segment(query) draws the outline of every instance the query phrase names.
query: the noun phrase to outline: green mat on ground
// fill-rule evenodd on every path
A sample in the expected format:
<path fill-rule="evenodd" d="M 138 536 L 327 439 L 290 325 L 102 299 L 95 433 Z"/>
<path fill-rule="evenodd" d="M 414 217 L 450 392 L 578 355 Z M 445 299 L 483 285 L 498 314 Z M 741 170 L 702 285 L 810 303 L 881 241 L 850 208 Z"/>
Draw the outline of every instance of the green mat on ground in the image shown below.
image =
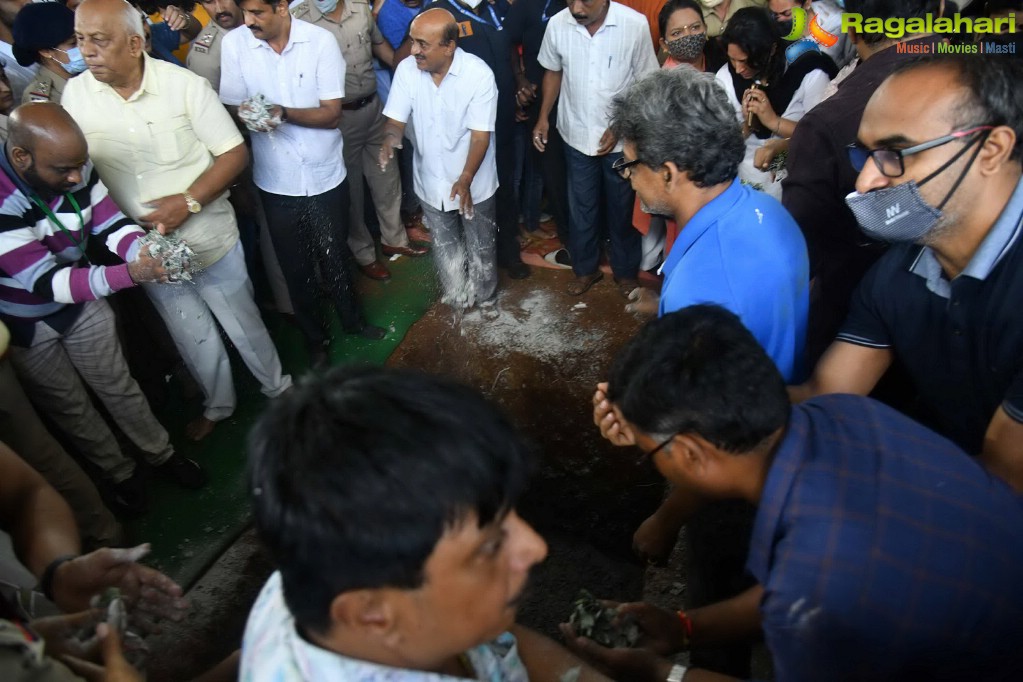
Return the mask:
<path fill-rule="evenodd" d="M 133 539 L 150 542 L 154 548 L 147 562 L 162 570 L 188 588 L 242 532 L 250 520 L 249 503 L 244 480 L 246 436 L 250 427 L 267 403 L 256 382 L 232 348 L 230 355 L 239 405 L 232 417 L 219 423 L 211 435 L 197 444 L 184 438 L 184 426 L 201 412 L 201 398 L 186 402 L 180 395 L 171 395 L 166 407 L 157 413 L 179 452 L 201 463 L 209 475 L 209 484 L 201 491 L 187 491 L 161 480 L 152 480 L 149 514 L 127 525 Z M 390 282 L 380 283 L 357 277 L 368 322 L 391 329 L 383 341 L 373 342 L 341 333 L 335 314 L 333 320 L 331 353 L 333 365 L 351 361 L 383 363 L 400 343 L 410 326 L 426 312 L 435 299 L 437 289 L 431 258 L 401 258 L 387 264 L 393 276 Z M 308 358 L 300 331 L 277 314 L 264 315 L 286 371 L 296 378 L 308 371 Z"/>

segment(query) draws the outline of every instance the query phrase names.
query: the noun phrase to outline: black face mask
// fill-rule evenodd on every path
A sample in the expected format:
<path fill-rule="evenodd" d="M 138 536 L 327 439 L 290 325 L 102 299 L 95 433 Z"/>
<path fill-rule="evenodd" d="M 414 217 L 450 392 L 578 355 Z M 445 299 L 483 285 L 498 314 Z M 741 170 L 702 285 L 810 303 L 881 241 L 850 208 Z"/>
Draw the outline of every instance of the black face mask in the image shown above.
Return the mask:
<path fill-rule="evenodd" d="M 794 22 L 791 18 L 789 20 L 781 22 L 776 22 L 779 33 L 779 35 L 783 37 L 788 35 L 792 30 Z"/>

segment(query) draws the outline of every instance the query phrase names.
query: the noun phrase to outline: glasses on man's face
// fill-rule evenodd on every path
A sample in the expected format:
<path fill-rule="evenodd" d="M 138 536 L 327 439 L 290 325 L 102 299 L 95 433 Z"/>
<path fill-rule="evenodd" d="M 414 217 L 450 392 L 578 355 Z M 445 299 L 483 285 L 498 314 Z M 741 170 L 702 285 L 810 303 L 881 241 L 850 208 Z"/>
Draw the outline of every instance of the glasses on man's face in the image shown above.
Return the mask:
<path fill-rule="evenodd" d="M 905 173 L 904 158 L 918 153 L 944 145 L 950 142 L 968 137 L 980 131 L 991 130 L 995 126 L 985 125 L 962 130 L 903 149 L 868 149 L 860 143 L 855 143 L 848 145 L 847 150 L 848 157 L 853 168 L 858 172 L 862 170 L 868 158 L 872 158 L 879 171 L 885 176 L 891 178 L 899 178 Z"/>
<path fill-rule="evenodd" d="M 631 176 L 632 173 L 631 168 L 640 163 L 638 158 L 627 162 L 623 155 L 612 164 L 612 169 L 618 173 L 623 179 L 628 180 Z"/>
<path fill-rule="evenodd" d="M 655 455 L 671 443 L 677 434 L 672 434 L 672 435 L 659 444 L 654 448 L 648 452 L 642 454 L 638 460 L 637 458 L 637 465 L 642 464 L 647 461 L 651 461 L 652 462 Z"/>

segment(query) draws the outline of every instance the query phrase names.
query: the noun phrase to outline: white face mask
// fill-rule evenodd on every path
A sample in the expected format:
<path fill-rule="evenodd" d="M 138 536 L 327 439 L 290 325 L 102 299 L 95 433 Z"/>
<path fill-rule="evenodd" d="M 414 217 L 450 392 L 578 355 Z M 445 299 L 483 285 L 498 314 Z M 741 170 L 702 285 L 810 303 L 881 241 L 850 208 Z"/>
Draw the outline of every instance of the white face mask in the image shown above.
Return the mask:
<path fill-rule="evenodd" d="M 479 7 L 483 0 L 459 0 L 464 4 L 473 9 L 475 9 Z"/>
<path fill-rule="evenodd" d="M 699 0 L 702 6 L 707 9 L 712 9 L 720 5 L 725 0 Z"/>

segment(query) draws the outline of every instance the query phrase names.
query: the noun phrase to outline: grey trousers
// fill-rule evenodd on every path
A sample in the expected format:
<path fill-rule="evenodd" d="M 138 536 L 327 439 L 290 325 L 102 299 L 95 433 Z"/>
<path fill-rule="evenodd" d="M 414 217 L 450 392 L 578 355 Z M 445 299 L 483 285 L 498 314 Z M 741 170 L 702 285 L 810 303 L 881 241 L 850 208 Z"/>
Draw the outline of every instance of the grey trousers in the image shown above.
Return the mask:
<path fill-rule="evenodd" d="M 164 463 L 174 452 L 167 433 L 154 416 L 136 381 L 131 377 L 115 330 L 113 313 L 105 300 L 87 302 L 75 323 L 61 336 L 44 322 L 37 322 L 31 348 L 11 346 L 11 359 L 23 387 L 33 403 L 61 429 L 81 452 L 99 467 L 113 483 L 122 482 L 133 474 L 136 462 L 122 452 L 114 435 L 92 403 L 83 383 L 87 383 L 125 434 L 153 466 Z"/>
<path fill-rule="evenodd" d="M 472 219 L 467 219 L 456 211 L 439 211 L 420 198 L 423 210 L 423 219 L 432 236 L 432 250 L 442 290 L 442 301 L 457 308 L 468 308 L 493 298 L 497 286 L 495 198 L 491 197 L 485 201 L 475 204 Z"/>
<path fill-rule="evenodd" d="M 387 246 L 402 247 L 409 244 L 400 213 L 402 191 L 398 163 L 389 163 L 382 171 L 378 162 L 379 152 L 383 142 L 385 125 L 380 97 L 376 97 L 361 109 L 344 111 L 340 126 L 344 141 L 343 152 L 350 192 L 348 245 L 359 265 L 368 265 L 376 260 L 375 243 L 365 223 L 364 180 L 369 186 L 379 223 L 382 243 Z"/>
<path fill-rule="evenodd" d="M 18 381 L 11 363 L 0 359 L 0 438 L 62 495 L 72 509 L 85 547 L 92 548 L 114 544 L 120 540 L 120 527 L 103 502 L 93 482 L 47 430 L 32 406 Z"/>

